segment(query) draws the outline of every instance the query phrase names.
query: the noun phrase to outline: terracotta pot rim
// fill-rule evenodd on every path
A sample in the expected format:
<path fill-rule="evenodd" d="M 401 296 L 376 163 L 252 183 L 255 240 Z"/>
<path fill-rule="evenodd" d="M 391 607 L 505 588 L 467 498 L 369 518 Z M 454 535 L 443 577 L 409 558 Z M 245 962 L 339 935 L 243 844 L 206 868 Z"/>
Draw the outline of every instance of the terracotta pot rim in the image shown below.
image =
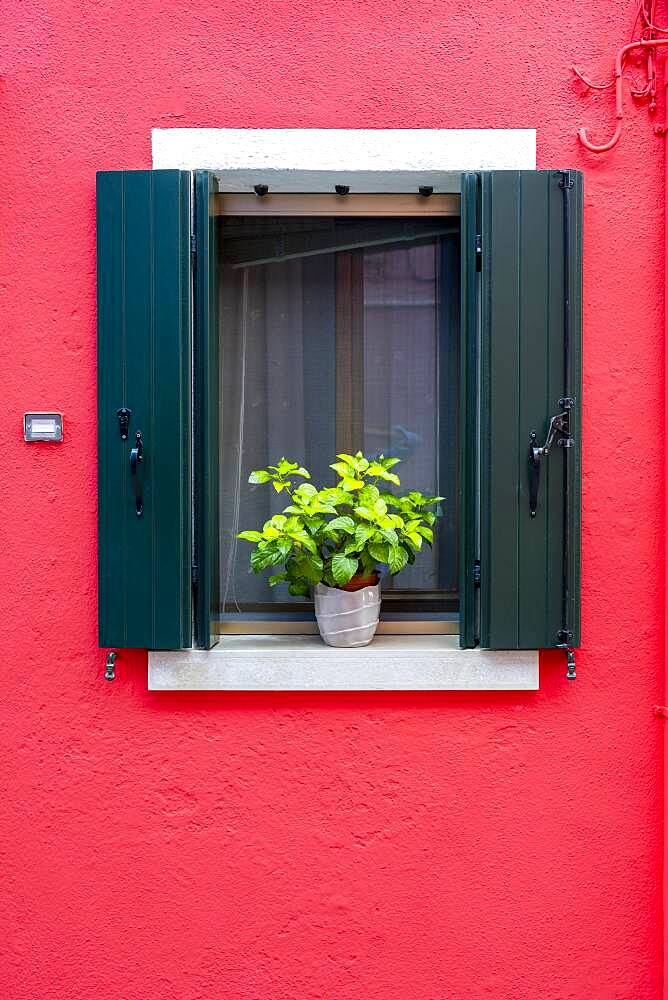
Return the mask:
<path fill-rule="evenodd" d="M 380 574 L 376 572 L 365 576 L 358 574 L 354 575 L 348 583 L 339 587 L 332 588 L 348 592 L 355 592 L 370 586 L 377 586 L 380 580 Z"/>

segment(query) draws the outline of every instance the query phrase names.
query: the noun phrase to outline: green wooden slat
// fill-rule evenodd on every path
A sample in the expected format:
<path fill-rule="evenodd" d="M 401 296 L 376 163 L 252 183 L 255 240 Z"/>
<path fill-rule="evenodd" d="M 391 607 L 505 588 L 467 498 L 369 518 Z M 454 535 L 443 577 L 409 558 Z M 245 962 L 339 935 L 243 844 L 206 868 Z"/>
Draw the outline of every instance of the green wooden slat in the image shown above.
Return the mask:
<path fill-rule="evenodd" d="M 106 446 L 114 431 L 115 410 L 126 399 L 125 358 L 124 288 L 125 259 L 120 239 L 122 225 L 124 187 L 120 173 L 104 173 L 97 176 L 97 310 L 98 340 L 98 448 L 99 628 L 100 645 L 105 645 L 113 627 L 115 639 L 124 645 L 126 637 L 127 572 L 125 522 L 117 518 L 116 503 L 108 502 L 113 486 L 117 504 L 127 505 L 126 483 L 121 471 L 123 453 L 117 449 L 111 450 Z M 107 376 L 110 365 L 106 358 L 118 360 L 114 367 L 114 380 Z M 117 545 L 109 543 L 119 538 Z"/>
<path fill-rule="evenodd" d="M 520 329 L 523 333 L 520 346 L 518 445 L 521 460 L 517 517 L 518 532 L 517 541 L 521 570 L 518 577 L 518 643 L 523 628 L 523 643 L 533 648 L 544 645 L 546 616 L 554 623 L 554 613 L 560 614 L 559 587 L 555 596 L 550 566 L 554 564 L 553 555 L 548 553 L 548 539 L 560 560 L 562 543 L 559 516 L 561 495 L 553 499 L 550 489 L 550 478 L 554 468 L 549 460 L 542 469 L 544 490 L 534 519 L 527 516 L 529 499 L 529 466 L 525 458 L 528 451 L 530 430 L 535 430 L 542 444 L 545 433 L 546 404 L 554 397 L 554 407 L 562 392 L 551 392 L 551 384 L 562 379 L 562 353 L 552 341 L 556 332 L 561 340 L 561 333 L 550 320 L 550 311 L 561 304 L 561 255 L 554 252 L 549 240 L 556 230 L 550 224 L 550 189 L 541 173 L 525 172 L 519 179 L 520 231 L 518 267 L 519 283 Z M 555 450 L 551 458 L 561 463 L 563 455 Z M 553 534 L 555 515 L 559 539 Z M 554 358 L 555 364 L 550 368 L 550 357 Z M 522 455 L 523 438 L 527 441 Z M 545 329 L 548 335 L 540 336 Z"/>
<path fill-rule="evenodd" d="M 483 175 L 482 228 L 483 243 L 481 361 L 481 576 L 481 645 L 491 648 L 537 648 L 557 645 L 563 620 L 564 516 L 564 462 L 572 462 L 570 520 L 571 598 L 568 617 L 576 645 L 579 641 L 579 562 L 580 446 L 578 426 L 580 399 L 580 313 L 582 185 L 578 174 L 573 195 L 571 254 L 572 312 L 572 390 L 577 402 L 572 418 L 576 447 L 569 452 L 556 446 L 542 463 L 537 518 L 529 518 L 528 448 L 530 431 L 536 430 L 540 444 L 544 442 L 550 417 L 559 412 L 559 400 L 564 394 L 564 221 L 560 171 L 525 172 L 494 172 Z"/>
<path fill-rule="evenodd" d="M 102 646 L 158 648 L 179 648 L 191 644 L 190 571 L 190 330 L 189 257 L 189 177 L 177 171 L 99 172 L 97 179 L 99 564 L 99 641 Z M 143 433 L 144 457 L 139 474 L 143 489 L 144 515 L 136 517 L 128 457 L 138 429 Z M 125 405 L 132 410 L 128 441 L 121 441 L 116 409 Z"/>
<path fill-rule="evenodd" d="M 194 332 L 195 342 L 195 435 L 195 559 L 197 566 L 197 583 L 195 587 L 195 644 L 201 648 L 209 648 L 214 640 L 211 620 L 216 616 L 219 598 L 220 530 L 219 505 L 219 427 L 220 419 L 218 302 L 219 294 L 217 242 L 217 219 L 210 211 L 211 197 L 217 189 L 216 178 L 206 170 L 195 173 L 195 203 L 196 239 Z"/>
<path fill-rule="evenodd" d="M 572 555 L 570 571 L 570 621 L 573 633 L 573 646 L 581 645 L 581 502 L 582 464 L 581 430 L 582 396 L 582 273 L 584 194 L 582 173 L 573 171 L 572 175 L 574 182 L 574 188 L 571 194 L 572 206 L 572 223 L 571 282 L 572 348 L 571 378 L 576 402 L 571 421 L 576 447 L 571 451 L 573 495 L 569 511 L 569 517 Z"/>
<path fill-rule="evenodd" d="M 483 233 L 481 376 L 481 427 L 482 459 L 481 484 L 481 641 L 484 646 L 515 649 L 518 644 L 519 596 L 518 533 L 517 515 L 521 452 L 518 440 L 519 406 L 518 382 L 520 369 L 519 344 L 516 334 L 520 320 L 519 285 L 517 270 L 520 231 L 519 174 L 509 172 L 483 175 L 482 224 Z"/>
<path fill-rule="evenodd" d="M 478 494 L 477 477 L 478 457 L 477 410 L 477 341 L 478 309 L 475 240 L 477 232 L 478 200 L 478 178 L 476 174 L 463 174 L 461 184 L 461 288 L 460 401 L 460 552 L 459 575 L 460 607 L 460 645 L 464 648 L 474 647 L 478 641 L 478 594 L 474 581 L 474 562 L 478 558 L 477 525 Z"/>
<path fill-rule="evenodd" d="M 548 307 L 546 315 L 549 358 L 544 405 L 548 406 L 549 415 L 558 412 L 558 401 L 564 394 L 564 282 L 563 193 L 559 186 L 560 176 L 555 173 L 554 177 L 548 176 L 548 182 L 545 186 L 549 194 L 548 219 L 549 231 L 548 235 L 549 265 L 547 272 Z M 556 447 L 541 468 L 541 493 L 537 517 L 541 516 L 546 538 L 547 564 L 559 570 L 548 574 L 545 589 L 545 621 L 542 645 L 552 645 L 561 626 L 563 582 L 562 578 L 563 538 L 564 468 L 565 452 Z M 536 429 L 542 444 L 546 431 L 546 418 L 543 414 Z"/>

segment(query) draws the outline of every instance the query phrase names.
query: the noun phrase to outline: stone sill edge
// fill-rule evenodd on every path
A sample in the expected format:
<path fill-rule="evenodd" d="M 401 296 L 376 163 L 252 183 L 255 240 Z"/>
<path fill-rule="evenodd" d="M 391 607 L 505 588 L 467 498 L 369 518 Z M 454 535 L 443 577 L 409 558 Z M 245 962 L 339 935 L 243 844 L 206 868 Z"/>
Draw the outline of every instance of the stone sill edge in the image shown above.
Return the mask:
<path fill-rule="evenodd" d="M 538 650 L 460 650 L 457 636 L 378 635 L 370 646 L 356 649 L 334 649 L 323 644 L 318 636 L 272 636 L 232 636 L 223 638 L 210 650 L 148 651 L 148 689 L 154 691 L 216 690 L 233 691 L 406 691 L 469 690 L 530 691 L 539 689 Z"/>

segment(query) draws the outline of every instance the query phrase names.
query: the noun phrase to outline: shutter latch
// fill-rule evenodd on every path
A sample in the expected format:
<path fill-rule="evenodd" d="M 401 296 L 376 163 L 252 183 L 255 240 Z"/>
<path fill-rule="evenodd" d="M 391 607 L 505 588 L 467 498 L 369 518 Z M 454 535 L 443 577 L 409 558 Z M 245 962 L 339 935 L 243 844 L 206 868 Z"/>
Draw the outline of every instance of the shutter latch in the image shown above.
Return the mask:
<path fill-rule="evenodd" d="M 478 234 L 475 237 L 475 253 L 476 271 L 481 273 L 482 269 L 482 236 Z"/>
<path fill-rule="evenodd" d="M 561 447 L 572 447 L 574 442 L 570 434 L 570 413 L 575 401 L 570 397 L 559 399 L 559 404 L 562 408 L 562 412 L 551 417 L 545 443 L 541 448 L 537 443 L 537 432 L 531 431 L 530 435 L 529 460 L 529 498 L 530 514 L 532 518 L 536 517 L 540 479 L 541 459 L 547 456 L 554 445 Z"/>
<path fill-rule="evenodd" d="M 116 412 L 119 424 L 119 429 L 121 440 L 125 441 L 128 437 L 129 425 L 130 417 L 132 413 L 132 410 L 126 407 L 120 407 Z"/>

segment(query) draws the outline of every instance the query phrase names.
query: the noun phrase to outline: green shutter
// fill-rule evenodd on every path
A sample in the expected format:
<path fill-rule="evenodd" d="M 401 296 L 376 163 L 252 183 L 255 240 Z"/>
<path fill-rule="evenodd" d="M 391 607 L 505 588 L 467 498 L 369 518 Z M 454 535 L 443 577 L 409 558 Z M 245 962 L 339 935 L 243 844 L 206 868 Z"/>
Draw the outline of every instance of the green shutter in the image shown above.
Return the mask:
<path fill-rule="evenodd" d="M 582 177 L 578 173 L 553 171 L 493 172 L 482 174 L 481 227 L 482 231 L 480 397 L 480 479 L 481 645 L 490 648 L 537 648 L 580 643 L 580 540 L 581 282 Z M 540 488 L 536 517 L 529 516 L 529 434 L 535 430 L 540 446 L 545 442 L 550 418 L 562 412 L 565 395 L 575 399 L 570 413 L 572 448 L 554 446 L 541 463 Z M 570 327 L 570 369 L 565 371 L 565 334 Z M 565 200 L 571 206 L 566 221 Z"/>
<path fill-rule="evenodd" d="M 195 645 L 202 648 L 209 648 L 214 640 L 212 625 L 217 616 L 219 596 L 219 384 L 220 380 L 219 363 L 218 303 L 219 289 L 216 244 L 217 235 L 216 218 L 211 210 L 213 194 L 217 191 L 217 180 L 208 171 L 198 171 L 195 175 L 195 222 L 196 244 L 195 271 L 194 334 L 195 379 L 194 384 L 194 444 L 195 560 L 196 572 L 194 592 L 195 600 Z"/>
<path fill-rule="evenodd" d="M 190 328 L 190 215 L 189 174 L 176 171 L 117 171 L 97 174 L 98 388 L 99 640 L 101 646 L 160 648 L 188 647 L 191 641 Z M 130 456 L 138 430 L 142 434 L 143 454 L 136 476 L 143 502 L 142 515 L 137 516 Z M 127 440 L 122 440 L 117 412 L 122 406 L 131 410 Z"/>
<path fill-rule="evenodd" d="M 461 191 L 461 312 L 460 371 L 460 521 L 461 529 L 459 582 L 460 596 L 460 645 L 464 648 L 475 647 L 479 641 L 479 626 L 478 591 L 476 583 L 476 567 L 479 556 L 478 533 L 478 465 L 479 457 L 478 426 L 478 325 L 479 319 L 477 257 L 476 246 L 478 230 L 479 202 L 479 177 L 475 174 L 462 174 Z"/>

